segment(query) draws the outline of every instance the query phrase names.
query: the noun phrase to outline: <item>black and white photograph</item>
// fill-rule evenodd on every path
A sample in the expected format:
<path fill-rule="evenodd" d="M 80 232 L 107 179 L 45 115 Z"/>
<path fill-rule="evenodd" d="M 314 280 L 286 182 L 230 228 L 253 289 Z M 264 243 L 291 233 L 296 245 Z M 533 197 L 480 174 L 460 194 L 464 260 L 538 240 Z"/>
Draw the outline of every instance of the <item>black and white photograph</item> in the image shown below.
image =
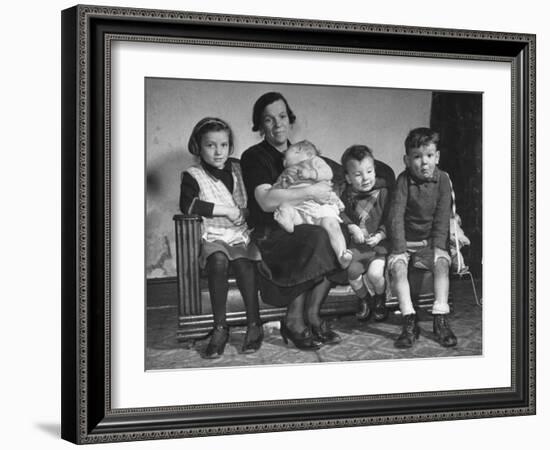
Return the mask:
<path fill-rule="evenodd" d="M 475 357 L 483 356 L 482 263 L 482 217 L 483 93 L 379 87 L 250 82 L 147 77 L 144 81 L 146 185 L 145 249 L 146 297 L 145 370 L 157 370 L 256 365 L 304 364 L 401 359 Z"/>
<path fill-rule="evenodd" d="M 535 35 L 511 31 L 446 28 L 412 23 L 341 22 L 308 14 L 295 18 L 79 5 L 62 11 L 62 172 L 61 437 L 78 444 L 264 433 L 270 444 L 272 432 L 370 426 L 376 435 L 389 425 L 535 415 Z M 430 432 L 415 440 L 425 446 Z M 476 422 L 485 435 L 487 423 Z"/>

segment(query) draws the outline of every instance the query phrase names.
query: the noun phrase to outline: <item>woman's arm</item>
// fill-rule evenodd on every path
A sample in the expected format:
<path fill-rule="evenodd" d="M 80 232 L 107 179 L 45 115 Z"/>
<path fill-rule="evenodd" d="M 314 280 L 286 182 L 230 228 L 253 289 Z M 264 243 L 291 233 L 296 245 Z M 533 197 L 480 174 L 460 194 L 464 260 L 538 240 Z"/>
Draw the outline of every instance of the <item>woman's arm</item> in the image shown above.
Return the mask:
<path fill-rule="evenodd" d="M 288 189 L 281 189 L 275 188 L 271 185 L 267 184 L 263 184 L 256 187 L 254 193 L 256 200 L 264 212 L 272 212 L 284 203 L 295 205 L 307 200 L 314 200 L 320 203 L 324 203 L 330 200 L 332 190 L 331 185 L 327 182 L 320 182 L 300 188 Z"/>

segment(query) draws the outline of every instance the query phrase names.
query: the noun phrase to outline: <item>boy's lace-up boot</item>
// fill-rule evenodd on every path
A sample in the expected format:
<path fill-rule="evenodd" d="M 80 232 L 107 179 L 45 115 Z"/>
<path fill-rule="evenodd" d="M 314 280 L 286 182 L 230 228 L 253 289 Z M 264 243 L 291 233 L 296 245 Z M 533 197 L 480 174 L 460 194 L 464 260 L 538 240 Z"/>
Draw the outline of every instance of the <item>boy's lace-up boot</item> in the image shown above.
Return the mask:
<path fill-rule="evenodd" d="M 433 331 L 437 340 L 441 346 L 446 347 L 452 347 L 457 345 L 457 339 L 450 327 L 447 314 L 434 314 L 433 319 Z"/>
<path fill-rule="evenodd" d="M 399 336 L 394 343 L 394 346 L 398 348 L 408 348 L 412 347 L 414 343 L 418 338 L 420 333 L 420 329 L 418 325 L 418 319 L 416 314 L 410 314 L 403 316 L 402 332 Z"/>

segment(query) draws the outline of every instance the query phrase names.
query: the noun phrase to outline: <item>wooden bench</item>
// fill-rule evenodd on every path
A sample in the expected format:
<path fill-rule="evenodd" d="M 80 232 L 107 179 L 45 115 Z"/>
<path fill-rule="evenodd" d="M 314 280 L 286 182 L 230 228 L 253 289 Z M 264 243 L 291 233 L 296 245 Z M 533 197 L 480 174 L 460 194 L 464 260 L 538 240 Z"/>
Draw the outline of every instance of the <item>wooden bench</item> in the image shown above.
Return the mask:
<path fill-rule="evenodd" d="M 200 238 L 201 234 L 200 217 L 196 216 L 179 214 L 174 216 L 176 243 L 177 272 L 178 320 L 177 338 L 181 341 L 192 340 L 204 338 L 213 327 L 213 318 L 207 285 L 207 281 L 199 266 Z M 335 285 L 331 290 L 321 309 L 321 316 L 341 316 L 353 314 L 358 311 L 358 299 L 348 285 Z M 413 269 L 410 273 L 411 292 L 417 305 L 421 308 L 430 309 L 434 299 L 432 290 L 433 284 L 431 272 Z M 246 316 L 243 303 L 238 289 L 234 280 L 230 278 L 230 286 L 227 305 L 227 321 L 230 326 L 239 326 L 246 325 Z M 283 319 L 287 308 L 275 307 L 262 302 L 260 297 L 260 315 L 262 322 L 275 321 Z M 397 309 L 397 298 L 391 294 L 387 300 L 387 306 L 391 309 Z"/>

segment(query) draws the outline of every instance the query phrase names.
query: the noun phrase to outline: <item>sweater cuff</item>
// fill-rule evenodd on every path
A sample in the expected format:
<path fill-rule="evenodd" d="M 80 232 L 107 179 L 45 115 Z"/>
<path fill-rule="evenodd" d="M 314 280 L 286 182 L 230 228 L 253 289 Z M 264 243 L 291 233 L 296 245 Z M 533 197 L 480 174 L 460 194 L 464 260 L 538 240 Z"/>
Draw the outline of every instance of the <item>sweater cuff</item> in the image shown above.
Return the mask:
<path fill-rule="evenodd" d="M 447 249 L 447 239 L 437 238 L 433 238 L 432 244 L 432 248 L 438 248 L 446 251 Z"/>
<path fill-rule="evenodd" d="M 392 244 L 392 253 L 397 254 L 401 253 L 405 253 L 407 249 L 406 242 L 407 241 L 403 241 L 399 240 L 400 241 L 394 241 Z"/>
<path fill-rule="evenodd" d="M 209 202 L 202 201 L 197 198 L 195 198 L 192 203 L 189 209 L 189 214 L 193 214 L 205 217 L 211 218 L 213 213 L 214 204 Z"/>

